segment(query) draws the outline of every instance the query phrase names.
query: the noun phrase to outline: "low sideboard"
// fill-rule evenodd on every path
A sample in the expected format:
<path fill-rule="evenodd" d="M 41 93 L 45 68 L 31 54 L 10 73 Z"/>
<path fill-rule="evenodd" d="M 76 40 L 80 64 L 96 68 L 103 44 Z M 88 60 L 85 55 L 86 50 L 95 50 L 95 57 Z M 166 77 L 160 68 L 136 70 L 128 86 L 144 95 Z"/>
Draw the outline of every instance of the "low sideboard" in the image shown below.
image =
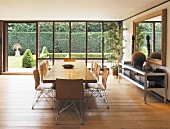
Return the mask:
<path fill-rule="evenodd" d="M 120 82 L 120 77 L 122 77 L 128 80 L 137 86 L 144 90 L 144 102 L 146 105 L 147 101 L 147 92 L 150 91 L 159 90 L 163 90 L 164 92 L 164 101 L 166 104 L 167 96 L 167 73 L 165 72 L 150 71 L 146 71 L 141 68 L 135 68 L 133 65 L 129 64 L 119 63 L 118 72 L 118 82 Z M 156 84 L 157 85 L 150 85 L 149 81 L 156 81 Z M 161 84 L 157 83 L 158 82 L 162 82 Z"/>

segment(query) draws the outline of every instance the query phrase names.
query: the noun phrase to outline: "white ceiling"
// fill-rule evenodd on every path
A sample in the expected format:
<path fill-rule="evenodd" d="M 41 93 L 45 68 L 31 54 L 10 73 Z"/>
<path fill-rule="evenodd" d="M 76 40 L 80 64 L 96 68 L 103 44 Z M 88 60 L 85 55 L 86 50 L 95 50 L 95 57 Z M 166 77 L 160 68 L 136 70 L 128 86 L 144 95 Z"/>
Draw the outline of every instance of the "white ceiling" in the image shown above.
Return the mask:
<path fill-rule="evenodd" d="M 0 0 L 0 20 L 123 20 L 134 15 L 153 7 L 160 4 L 161 3 L 166 1 L 168 0 Z"/>

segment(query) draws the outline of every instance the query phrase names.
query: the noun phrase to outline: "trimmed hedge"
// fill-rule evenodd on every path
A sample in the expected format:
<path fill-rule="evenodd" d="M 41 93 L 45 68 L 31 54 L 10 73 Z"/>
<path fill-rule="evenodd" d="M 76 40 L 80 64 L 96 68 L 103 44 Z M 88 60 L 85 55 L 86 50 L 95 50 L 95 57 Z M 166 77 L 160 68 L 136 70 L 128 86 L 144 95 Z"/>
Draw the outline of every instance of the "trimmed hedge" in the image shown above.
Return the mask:
<path fill-rule="evenodd" d="M 36 53 L 36 33 L 34 32 L 9 32 L 8 35 L 8 55 L 12 55 L 11 56 L 15 54 L 15 52 L 13 49 L 13 45 L 17 43 L 19 43 L 20 44 L 22 48 L 20 51 L 21 55 L 23 55 L 23 54 L 28 47 L 31 51 L 33 55 Z M 85 32 L 78 32 L 76 33 L 72 33 L 71 36 L 71 52 L 74 53 L 85 53 L 86 42 L 86 36 Z M 101 42 L 102 36 L 100 32 L 89 32 L 88 35 L 88 53 L 101 53 Z M 68 48 L 69 48 L 68 44 L 69 38 L 69 34 L 66 32 L 55 33 L 55 52 L 58 53 L 68 53 Z M 52 40 L 53 42 L 53 33 L 49 32 L 41 32 L 40 35 L 40 53 L 45 45 L 50 54 L 51 53 L 53 52 Z"/>
<path fill-rule="evenodd" d="M 13 45 L 17 43 L 19 43 L 20 44 L 22 48 L 20 50 L 20 54 L 23 55 L 26 49 L 29 48 L 31 50 L 32 54 L 35 54 L 36 48 L 36 33 L 32 32 L 24 32 L 26 33 L 22 32 L 23 33 L 19 32 L 20 33 L 14 32 L 16 33 L 9 32 L 8 35 L 8 55 L 12 56 L 15 55 L 15 51 L 13 49 Z"/>

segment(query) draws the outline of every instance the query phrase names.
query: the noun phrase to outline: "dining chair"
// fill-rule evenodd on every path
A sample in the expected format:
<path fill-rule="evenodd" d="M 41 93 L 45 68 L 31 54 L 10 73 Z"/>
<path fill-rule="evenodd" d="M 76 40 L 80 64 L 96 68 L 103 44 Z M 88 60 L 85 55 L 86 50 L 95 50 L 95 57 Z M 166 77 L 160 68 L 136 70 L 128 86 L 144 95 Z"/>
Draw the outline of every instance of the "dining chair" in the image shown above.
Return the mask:
<path fill-rule="evenodd" d="M 48 71 L 48 66 L 46 62 L 47 61 L 43 61 L 42 63 L 41 61 L 40 67 L 39 65 L 40 69 L 41 81 L 43 81 L 43 79 L 47 74 L 49 70 Z"/>
<path fill-rule="evenodd" d="M 87 83 L 86 85 L 86 89 L 88 89 L 92 94 L 88 100 L 91 100 L 93 96 L 94 97 L 97 98 L 101 98 L 104 103 L 107 107 L 108 109 L 110 108 L 108 102 L 105 90 L 107 89 L 107 80 L 109 72 L 105 67 L 102 73 L 102 78 L 101 82 L 99 81 L 96 83 Z"/>
<path fill-rule="evenodd" d="M 99 78 L 101 67 L 100 65 L 97 65 L 95 76 L 95 77 L 97 80 L 98 82 L 99 80 Z"/>
<path fill-rule="evenodd" d="M 45 62 L 42 62 L 40 65 L 40 72 L 41 78 L 41 82 L 43 82 L 43 78 L 46 76 L 47 72 L 47 68 Z"/>
<path fill-rule="evenodd" d="M 96 63 L 95 62 L 93 71 L 93 75 L 96 79 L 98 83 L 99 79 L 99 78 L 101 66 Z M 89 97 L 87 97 L 87 93 L 88 95 L 90 91 L 91 92 L 88 88 L 87 83 L 84 83 L 84 86 L 85 98 L 87 98 L 87 102 L 89 99 Z"/>
<path fill-rule="evenodd" d="M 51 109 L 53 109 L 53 89 L 54 89 L 53 85 L 45 85 L 40 82 L 40 77 L 39 70 L 37 69 L 33 71 L 33 73 L 35 84 L 35 88 L 36 92 L 34 98 L 32 106 L 32 110 L 36 104 L 41 101 L 44 100 L 47 102 Z M 50 101 L 51 99 L 51 103 Z"/>
<path fill-rule="evenodd" d="M 45 61 L 42 65 L 43 65 L 43 76 L 45 77 L 47 75 L 48 71 L 47 65 Z"/>
<path fill-rule="evenodd" d="M 45 62 L 47 69 L 48 70 L 52 69 L 51 68 L 48 60 L 45 61 Z"/>
<path fill-rule="evenodd" d="M 64 117 L 64 116 L 68 116 L 66 115 L 69 111 L 72 115 L 73 113 L 75 114 L 72 110 L 76 111 L 76 113 L 77 114 L 80 121 L 80 124 L 83 124 L 82 111 L 82 102 L 84 98 L 83 85 L 83 79 L 58 79 L 57 77 L 56 82 L 56 91 L 57 107 L 57 111 L 56 124 L 59 124 Z M 79 102 L 79 107 L 78 105 Z"/>
<path fill-rule="evenodd" d="M 73 58 L 64 58 L 64 62 L 74 62 L 77 61 Z"/>
<path fill-rule="evenodd" d="M 93 61 L 92 59 L 90 71 L 92 72 L 93 70 L 93 63 L 94 65 Z"/>
<path fill-rule="evenodd" d="M 41 63 L 39 67 L 40 73 L 40 77 L 42 83 L 43 81 L 44 76 L 43 67 L 43 63 Z"/>
<path fill-rule="evenodd" d="M 94 67 L 92 73 L 95 77 L 96 76 L 96 72 L 98 64 L 96 63 L 94 63 Z"/>
<path fill-rule="evenodd" d="M 41 61 L 40 68 L 40 75 L 41 83 L 44 85 L 48 86 L 49 84 L 49 86 L 53 85 L 53 89 L 55 92 L 55 83 L 43 83 L 43 80 L 46 75 L 47 75 L 48 71 L 46 64 L 47 63 L 43 61 L 42 63 Z M 53 96 L 54 101 L 56 101 L 55 98 L 55 96 Z"/>

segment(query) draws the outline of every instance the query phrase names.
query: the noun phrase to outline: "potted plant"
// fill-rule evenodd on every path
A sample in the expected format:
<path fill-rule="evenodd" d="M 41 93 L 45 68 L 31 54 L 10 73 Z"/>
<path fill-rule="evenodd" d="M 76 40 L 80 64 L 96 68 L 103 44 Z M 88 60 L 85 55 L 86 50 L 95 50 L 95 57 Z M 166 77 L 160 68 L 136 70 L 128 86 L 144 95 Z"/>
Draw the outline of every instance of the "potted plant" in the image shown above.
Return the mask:
<path fill-rule="evenodd" d="M 112 74 L 118 76 L 118 65 L 116 64 L 111 67 L 112 69 Z"/>
<path fill-rule="evenodd" d="M 106 27 L 108 31 L 107 36 L 105 43 L 106 51 L 107 53 L 111 53 L 105 58 L 107 58 L 110 63 L 111 61 L 111 68 L 113 72 L 113 75 L 118 75 L 118 64 L 121 59 L 123 54 L 123 50 L 125 47 L 123 45 L 123 41 L 125 41 L 125 39 L 123 35 L 123 31 L 128 29 L 123 27 L 118 23 L 116 22 L 111 22 L 111 23 L 106 26 L 108 27 Z"/>

